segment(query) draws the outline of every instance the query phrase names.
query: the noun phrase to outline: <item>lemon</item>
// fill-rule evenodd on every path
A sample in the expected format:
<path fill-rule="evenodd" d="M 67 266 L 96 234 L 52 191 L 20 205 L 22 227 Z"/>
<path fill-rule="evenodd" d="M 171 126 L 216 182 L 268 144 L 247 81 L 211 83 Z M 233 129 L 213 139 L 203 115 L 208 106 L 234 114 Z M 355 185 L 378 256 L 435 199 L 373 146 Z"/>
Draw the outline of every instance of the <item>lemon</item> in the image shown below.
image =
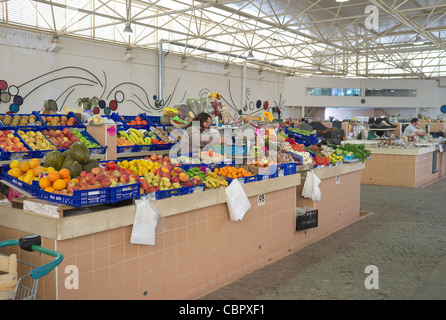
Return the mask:
<path fill-rule="evenodd" d="M 11 160 L 10 167 L 11 169 L 18 168 L 19 168 L 20 164 L 21 163 L 17 160 L 13 160 L 12 162 Z"/>

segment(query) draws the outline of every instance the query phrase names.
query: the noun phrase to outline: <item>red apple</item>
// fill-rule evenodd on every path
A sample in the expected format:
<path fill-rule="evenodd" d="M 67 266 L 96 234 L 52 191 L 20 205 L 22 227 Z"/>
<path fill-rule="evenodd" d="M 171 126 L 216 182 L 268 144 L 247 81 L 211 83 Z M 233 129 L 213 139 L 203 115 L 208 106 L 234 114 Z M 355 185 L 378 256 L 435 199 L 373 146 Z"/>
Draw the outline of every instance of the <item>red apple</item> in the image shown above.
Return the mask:
<path fill-rule="evenodd" d="M 128 183 L 130 179 L 129 176 L 130 175 L 124 174 L 119 178 L 120 183 L 121 182 L 124 183 Z"/>
<path fill-rule="evenodd" d="M 90 172 L 95 175 L 97 175 L 101 173 L 102 172 L 101 168 L 97 167 L 98 168 L 92 168 Z"/>
<path fill-rule="evenodd" d="M 122 175 L 122 173 L 118 170 L 114 170 L 113 172 L 113 176 L 119 179 Z"/>
<path fill-rule="evenodd" d="M 84 171 L 81 172 L 80 176 L 82 177 L 86 177 L 88 173 L 88 172 L 84 170 Z"/>

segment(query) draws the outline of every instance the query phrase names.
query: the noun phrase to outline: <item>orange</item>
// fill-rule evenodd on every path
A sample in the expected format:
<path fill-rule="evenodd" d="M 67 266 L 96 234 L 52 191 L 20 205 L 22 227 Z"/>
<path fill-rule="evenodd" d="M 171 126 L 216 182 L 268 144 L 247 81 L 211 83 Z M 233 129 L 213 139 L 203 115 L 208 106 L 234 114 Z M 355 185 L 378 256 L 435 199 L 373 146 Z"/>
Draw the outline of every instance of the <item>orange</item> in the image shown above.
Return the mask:
<path fill-rule="evenodd" d="M 44 169 L 46 170 L 45 171 L 48 173 L 55 171 L 56 170 L 52 167 L 48 167 Z"/>
<path fill-rule="evenodd" d="M 22 172 L 25 173 L 30 169 L 30 166 L 28 162 L 21 162 L 19 167 Z"/>
<path fill-rule="evenodd" d="M 39 159 L 35 158 L 31 159 L 29 162 L 29 166 L 32 168 L 39 166 L 40 166 L 41 163 Z"/>
<path fill-rule="evenodd" d="M 22 171 L 18 168 L 13 168 L 12 170 L 11 168 L 11 172 L 10 175 L 16 178 L 20 178 L 18 177 L 22 175 Z"/>
<path fill-rule="evenodd" d="M 21 163 L 17 160 L 13 160 L 12 162 L 11 160 L 10 167 L 11 169 L 15 168 L 19 168 L 20 164 Z"/>
<path fill-rule="evenodd" d="M 33 173 L 35 177 L 40 177 L 40 174 L 44 172 L 45 172 L 45 168 L 41 166 L 37 166 L 33 168 Z"/>
<path fill-rule="evenodd" d="M 70 177 L 70 170 L 69 170 L 65 168 L 64 168 L 60 170 L 59 169 L 60 178 L 65 179 Z"/>
<path fill-rule="evenodd" d="M 61 178 L 59 172 L 55 171 L 53 171 L 48 174 L 48 176 L 49 180 L 54 183 L 57 180 Z"/>
<path fill-rule="evenodd" d="M 70 181 L 71 180 L 69 176 L 68 178 L 64 178 L 61 180 L 64 180 L 67 185 Z"/>
<path fill-rule="evenodd" d="M 53 188 L 56 190 L 61 190 L 65 189 L 66 185 L 66 183 L 63 179 L 60 179 L 56 180 L 53 184 Z"/>
<path fill-rule="evenodd" d="M 56 190 L 54 188 L 50 186 L 50 187 L 45 188 L 44 191 L 49 192 L 53 192 Z"/>
<path fill-rule="evenodd" d="M 39 186 L 43 189 L 47 189 L 45 188 L 51 187 L 52 184 L 48 177 L 42 177 L 39 182 Z"/>

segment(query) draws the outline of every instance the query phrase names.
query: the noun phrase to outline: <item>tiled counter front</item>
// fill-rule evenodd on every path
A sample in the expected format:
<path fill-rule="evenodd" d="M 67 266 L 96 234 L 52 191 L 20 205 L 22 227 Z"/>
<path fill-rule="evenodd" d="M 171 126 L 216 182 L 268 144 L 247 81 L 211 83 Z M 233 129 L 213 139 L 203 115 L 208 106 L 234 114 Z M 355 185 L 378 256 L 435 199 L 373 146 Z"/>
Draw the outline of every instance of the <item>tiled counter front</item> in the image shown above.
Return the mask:
<path fill-rule="evenodd" d="M 164 231 L 156 235 L 156 246 L 130 244 L 135 206 L 128 206 L 57 219 L 47 217 L 13 208 L 6 209 L 0 216 L 0 240 L 15 239 L 30 233 L 42 234 L 44 246 L 64 253 L 64 259 L 60 266 L 42 279 L 38 294 L 38 299 L 189 299 L 198 297 L 278 258 L 299 247 L 299 236 L 295 231 L 296 186 L 301 183 L 301 174 L 297 174 L 244 185 L 252 206 L 241 221 L 231 222 L 223 189 L 156 201 L 156 206 L 164 216 Z M 19 259 L 26 261 L 33 260 L 37 266 L 43 262 L 40 256 L 14 248 L 3 253 L 17 252 Z M 71 266 L 76 266 L 78 273 L 78 288 L 66 289 L 74 284 Z M 257 206 L 259 192 L 265 194 L 265 205 Z"/>
<path fill-rule="evenodd" d="M 163 214 L 165 230 L 156 235 L 156 246 L 130 244 L 135 206 L 127 206 L 59 219 L 47 217 L 13 208 L 4 210 L 0 216 L 0 240 L 15 239 L 30 233 L 39 233 L 43 238 L 43 246 L 60 251 L 64 254 L 63 263 L 40 281 L 38 299 L 194 299 L 307 245 L 349 224 L 359 218 L 359 205 L 360 173 L 364 164 L 350 164 L 337 167 L 314 170 L 322 180 L 321 187 L 322 199 L 319 203 L 300 197 L 303 181 L 299 174 L 243 185 L 252 206 L 241 221 L 230 221 L 223 188 L 174 198 L 155 201 L 157 208 Z M 295 232 L 295 207 L 304 205 L 319 209 L 319 227 Z M 20 260 L 33 261 L 37 266 L 42 264 L 43 257 L 14 248 Z M 72 266 L 77 267 L 79 288 L 67 289 L 74 285 Z M 258 206 L 258 194 L 265 194 L 265 203 Z"/>
<path fill-rule="evenodd" d="M 361 180 L 361 184 L 383 185 L 409 187 L 422 187 L 427 185 L 444 176 L 446 172 L 446 154 L 443 152 L 433 152 L 436 150 L 435 146 L 411 150 L 393 150 L 393 152 L 376 149 L 372 149 L 372 157 L 365 162 L 365 168 L 362 172 Z M 433 173 L 433 157 L 435 154 L 437 158 L 437 171 Z"/>
<path fill-rule="evenodd" d="M 361 174 L 364 168 L 364 163 L 357 162 L 351 164 L 314 170 L 315 174 L 321 179 L 320 188 L 322 196 L 320 201 L 314 201 L 310 199 L 305 199 L 301 196 L 303 187 L 305 180 L 302 180 L 301 185 L 296 187 L 297 197 L 297 207 L 303 208 L 304 206 L 316 209 L 318 209 L 318 227 L 298 232 L 306 234 L 307 240 L 312 242 L 346 226 L 354 222 L 360 218 L 360 188 Z"/>

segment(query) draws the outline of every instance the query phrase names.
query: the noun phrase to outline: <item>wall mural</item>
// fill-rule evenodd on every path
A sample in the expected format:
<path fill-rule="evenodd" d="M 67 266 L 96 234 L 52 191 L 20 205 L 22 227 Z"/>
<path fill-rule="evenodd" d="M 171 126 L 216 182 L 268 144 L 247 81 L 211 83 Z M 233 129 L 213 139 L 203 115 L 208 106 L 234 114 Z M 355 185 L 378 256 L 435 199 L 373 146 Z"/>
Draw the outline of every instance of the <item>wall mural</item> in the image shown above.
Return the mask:
<path fill-rule="evenodd" d="M 83 68 L 72 66 L 67 66 L 43 74 L 27 81 L 19 85 L 13 84 L 8 84 L 7 80 L 0 80 L 0 112 L 13 114 L 20 113 L 20 108 L 28 97 L 37 90 L 58 81 L 67 80 L 73 80 L 77 83 L 67 85 L 58 96 L 51 100 L 47 100 L 54 104 L 55 111 L 61 112 L 63 107 L 68 99 L 74 96 L 76 89 L 82 86 L 95 87 L 100 87 L 101 95 L 92 97 L 95 102 L 92 108 L 93 114 L 100 114 L 109 115 L 112 111 L 117 111 L 120 105 L 125 101 L 133 103 L 144 113 L 159 113 L 164 106 L 169 106 L 176 91 L 180 79 L 177 80 L 172 92 L 166 99 L 158 99 L 157 95 L 153 94 L 151 100 L 147 91 L 142 87 L 136 83 L 130 82 L 123 82 L 116 85 L 111 90 L 107 91 L 107 74 L 103 72 L 104 81 L 102 82 L 98 77 L 88 70 Z M 229 79 L 229 91 L 228 96 L 221 95 L 221 98 L 227 106 L 234 111 L 234 116 L 259 113 L 265 111 L 269 111 L 276 118 L 280 118 L 284 102 L 280 93 L 278 102 L 274 101 L 273 108 L 268 101 L 255 100 L 250 100 L 251 91 L 248 87 L 245 92 L 247 104 L 241 108 L 237 107 L 232 96 L 231 83 Z M 130 94 L 127 99 L 121 88 L 126 85 L 130 85 L 136 91 Z M 55 74 L 59 72 L 66 72 L 69 71 L 80 71 L 81 76 L 73 74 L 68 74 L 61 76 Z M 199 97 L 206 98 L 210 90 L 204 87 L 199 93 Z M 185 100 L 186 92 L 184 93 L 181 103 Z M 56 78 L 44 79 L 49 76 L 56 76 Z"/>

